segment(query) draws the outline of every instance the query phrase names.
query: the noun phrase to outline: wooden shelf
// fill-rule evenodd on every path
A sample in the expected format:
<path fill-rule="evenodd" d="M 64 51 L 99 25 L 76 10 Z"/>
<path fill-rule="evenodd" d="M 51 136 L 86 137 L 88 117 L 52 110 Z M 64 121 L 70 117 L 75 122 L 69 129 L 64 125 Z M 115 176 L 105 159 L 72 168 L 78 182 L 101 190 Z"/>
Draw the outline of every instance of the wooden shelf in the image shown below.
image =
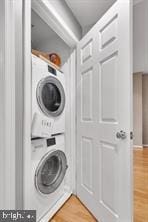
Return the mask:
<path fill-rule="evenodd" d="M 32 49 L 32 54 L 38 57 L 43 60 L 47 63 L 53 68 L 58 70 L 58 71 L 62 72 L 62 71 L 59 66 L 58 66 L 53 63 L 48 59 L 49 55 L 47 53 Z"/>

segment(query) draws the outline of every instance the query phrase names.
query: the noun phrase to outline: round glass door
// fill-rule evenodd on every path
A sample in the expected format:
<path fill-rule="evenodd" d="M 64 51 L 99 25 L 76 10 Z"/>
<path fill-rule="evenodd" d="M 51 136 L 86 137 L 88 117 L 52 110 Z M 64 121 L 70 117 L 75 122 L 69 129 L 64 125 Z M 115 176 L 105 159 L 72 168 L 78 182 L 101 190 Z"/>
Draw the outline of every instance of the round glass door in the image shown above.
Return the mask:
<path fill-rule="evenodd" d="M 51 153 L 46 154 L 45 156 L 40 162 L 36 170 L 35 175 L 35 185 L 37 189 L 37 190 L 44 194 L 49 194 L 53 192 L 59 187 L 63 180 L 67 169 L 67 160 L 65 155 L 63 151 L 57 150 L 58 151 L 54 151 Z"/>
<path fill-rule="evenodd" d="M 59 80 L 53 77 L 49 76 L 40 81 L 37 88 L 37 100 L 40 107 L 43 112 L 48 116 L 56 116 L 60 115 L 63 111 L 65 106 L 65 94 L 64 89 L 62 85 Z"/>

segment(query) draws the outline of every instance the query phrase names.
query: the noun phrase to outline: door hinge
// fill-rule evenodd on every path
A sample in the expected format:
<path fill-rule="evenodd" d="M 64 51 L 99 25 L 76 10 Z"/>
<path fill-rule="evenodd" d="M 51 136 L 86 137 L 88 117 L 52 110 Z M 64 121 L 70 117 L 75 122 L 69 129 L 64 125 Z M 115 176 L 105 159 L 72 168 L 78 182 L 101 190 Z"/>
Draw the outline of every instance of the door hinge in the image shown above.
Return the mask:
<path fill-rule="evenodd" d="M 131 131 L 130 134 L 130 139 L 133 140 L 134 136 L 133 131 Z"/>

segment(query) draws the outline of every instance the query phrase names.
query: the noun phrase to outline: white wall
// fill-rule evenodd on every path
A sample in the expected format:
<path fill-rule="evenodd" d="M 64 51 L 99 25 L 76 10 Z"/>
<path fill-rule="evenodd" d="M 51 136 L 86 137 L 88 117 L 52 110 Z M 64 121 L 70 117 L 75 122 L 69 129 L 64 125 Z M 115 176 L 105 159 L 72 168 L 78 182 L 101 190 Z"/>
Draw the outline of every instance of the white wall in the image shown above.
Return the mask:
<path fill-rule="evenodd" d="M 50 53 L 54 52 L 58 54 L 61 58 L 62 62 L 62 65 L 66 62 L 70 55 L 70 48 L 55 34 L 56 35 L 51 38 L 47 38 L 46 40 L 40 41 L 36 46 L 35 44 L 35 49 L 45 52 Z"/>
<path fill-rule="evenodd" d="M 134 72 L 134 73 L 139 72 L 147 73 L 148 71 L 148 2 L 147 0 L 143 0 L 138 3 L 139 4 L 134 5 L 133 14 L 133 62 L 134 68 L 133 66 Z"/>
<path fill-rule="evenodd" d="M 54 52 L 58 54 L 61 58 L 62 62 L 62 65 L 66 62 L 69 57 L 70 53 L 70 47 L 54 32 L 41 18 L 41 17 L 32 10 L 31 13 L 31 22 L 33 26 L 31 32 L 32 48 L 35 49 L 45 52 L 50 53 Z"/>

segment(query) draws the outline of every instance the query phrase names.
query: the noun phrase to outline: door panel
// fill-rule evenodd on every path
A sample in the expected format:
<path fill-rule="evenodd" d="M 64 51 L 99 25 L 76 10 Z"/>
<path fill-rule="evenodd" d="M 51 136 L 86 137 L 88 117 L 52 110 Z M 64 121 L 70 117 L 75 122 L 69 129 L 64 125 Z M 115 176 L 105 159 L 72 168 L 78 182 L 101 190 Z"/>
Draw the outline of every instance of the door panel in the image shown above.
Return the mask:
<path fill-rule="evenodd" d="M 82 73 L 81 78 L 81 82 L 82 92 L 81 96 L 82 100 L 82 114 L 81 112 L 82 120 L 85 121 L 92 121 L 92 78 L 93 78 L 92 76 L 93 72 L 92 68 L 86 71 L 87 72 Z"/>
<path fill-rule="evenodd" d="M 77 49 L 77 194 L 80 199 L 99 221 L 104 222 L 132 222 L 132 190 L 131 177 L 132 153 L 130 137 L 131 123 L 130 119 L 131 107 L 131 37 L 130 33 L 131 25 L 131 7 L 129 1 L 118 0 L 79 43 Z M 123 140 L 116 137 L 116 133 L 122 130 L 126 132 L 126 138 Z"/>
<path fill-rule="evenodd" d="M 81 51 L 81 63 L 82 65 L 88 60 L 91 58 L 92 58 L 92 48 L 93 42 L 91 38 L 82 48 Z"/>
<path fill-rule="evenodd" d="M 118 26 L 117 22 L 118 18 L 117 20 L 117 14 L 113 15 L 108 22 L 108 23 L 105 24 L 100 30 L 100 46 L 102 50 L 106 47 L 112 42 L 117 39 L 117 26 Z"/>
<path fill-rule="evenodd" d="M 81 176 L 82 176 L 82 184 L 85 190 L 86 189 L 91 195 L 92 189 L 92 169 L 93 171 L 92 166 L 92 153 L 93 147 L 92 140 L 93 139 L 84 137 L 82 138 L 81 151 L 81 156 L 85 156 L 87 158 L 82 158 Z"/>
<path fill-rule="evenodd" d="M 101 61 L 99 65 L 100 67 L 100 103 L 101 111 L 100 115 L 101 117 L 100 121 L 104 122 L 105 123 L 113 123 L 117 122 L 117 80 L 117 54 L 113 54 L 108 58 L 103 61 L 104 62 Z"/>

